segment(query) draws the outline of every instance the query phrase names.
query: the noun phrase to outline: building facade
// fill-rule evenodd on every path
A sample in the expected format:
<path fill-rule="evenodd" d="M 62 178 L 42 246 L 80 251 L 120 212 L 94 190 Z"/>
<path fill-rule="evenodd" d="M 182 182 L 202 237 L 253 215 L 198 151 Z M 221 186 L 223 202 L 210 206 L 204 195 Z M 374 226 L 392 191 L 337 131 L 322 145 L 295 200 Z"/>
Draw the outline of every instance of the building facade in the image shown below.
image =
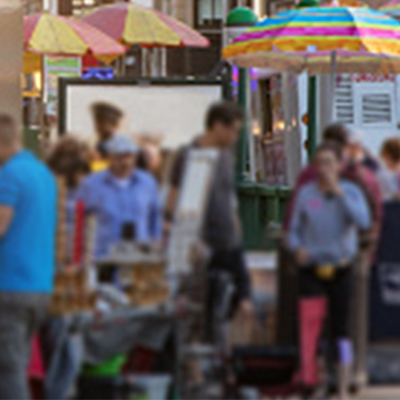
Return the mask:
<path fill-rule="evenodd" d="M 209 76 L 217 69 L 221 59 L 221 53 L 223 34 L 223 25 L 226 15 L 238 5 L 252 7 L 260 17 L 273 14 L 284 9 L 293 7 L 295 0 L 132 0 L 144 6 L 153 7 L 174 17 L 197 30 L 210 40 L 210 46 L 204 49 L 188 48 L 169 49 L 167 52 L 165 76 Z M 84 16 L 99 7 L 116 2 L 115 0 L 24 0 L 25 13 L 29 14 L 43 10 L 54 12 L 64 15 Z M 139 76 L 143 70 L 143 60 L 144 52 L 137 48 L 132 48 L 126 58 L 127 65 L 124 70 L 128 76 Z"/>

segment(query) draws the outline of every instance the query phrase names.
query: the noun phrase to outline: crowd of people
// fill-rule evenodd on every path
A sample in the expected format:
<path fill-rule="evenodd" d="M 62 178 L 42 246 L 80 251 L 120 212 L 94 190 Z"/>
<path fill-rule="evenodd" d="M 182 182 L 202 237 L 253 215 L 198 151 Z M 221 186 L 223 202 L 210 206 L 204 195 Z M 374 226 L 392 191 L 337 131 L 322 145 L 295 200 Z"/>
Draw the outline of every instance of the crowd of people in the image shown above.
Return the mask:
<path fill-rule="evenodd" d="M 73 234 L 76 203 L 83 202 L 86 212 L 96 216 L 97 224 L 94 257 L 95 261 L 107 255 L 112 245 L 121 240 L 134 240 L 140 243 L 162 246 L 167 242 L 183 180 L 188 155 L 191 149 L 218 148 L 220 156 L 215 169 L 203 223 L 202 239 L 211 255 L 207 263 L 209 271 L 222 270 L 230 274 L 236 286 L 235 312 L 252 313 L 250 278 L 243 251 L 234 177 L 234 155 L 232 150 L 238 138 L 243 116 L 241 110 L 231 103 L 218 103 L 211 106 L 206 115 L 204 133 L 177 153 L 169 178 L 169 191 L 165 201 L 161 201 L 159 180 L 162 163 L 159 152 L 153 142 L 145 141 L 140 146 L 127 136 L 120 135 L 123 112 L 111 105 L 99 102 L 91 108 L 98 141 L 93 149 L 75 137 L 65 136 L 55 143 L 42 162 L 22 147 L 16 122 L 8 115 L 0 115 L 0 345 L 0 398 L 29 398 L 26 374 L 32 337 L 45 317 L 53 286 L 57 222 L 57 185 L 61 178 L 67 189 L 66 216 L 68 233 Z M 398 199 L 400 194 L 400 138 L 391 138 L 384 143 L 378 161 L 365 150 L 360 136 L 341 124 L 335 124 L 326 128 L 313 162 L 302 171 L 288 208 L 283 226 L 285 245 L 293 253 L 299 272 L 300 315 L 301 381 L 306 386 L 314 386 L 318 380 L 318 369 L 315 361 L 319 338 L 322 331 L 322 318 L 326 313 L 330 316 L 337 360 L 338 389 L 341 397 L 345 399 L 351 378 L 365 380 L 366 315 L 368 271 L 373 262 L 380 232 L 383 202 Z M 355 320 L 364 334 L 353 333 L 350 320 Z M 351 305 L 355 298 L 357 304 L 354 309 Z"/>
<path fill-rule="evenodd" d="M 299 338 L 301 353 L 301 381 L 305 386 L 314 387 L 320 382 L 317 360 L 319 341 L 324 328 L 324 321 L 329 318 L 329 334 L 336 361 L 336 380 L 339 399 L 347 399 L 351 385 L 363 386 L 367 381 L 368 292 L 370 269 L 375 263 L 376 252 L 381 236 L 384 203 L 398 200 L 400 177 L 400 139 L 395 137 L 387 139 L 382 146 L 379 159 L 375 159 L 364 147 L 361 135 L 340 124 L 333 124 L 326 128 L 322 136 L 322 142 L 316 151 L 314 160 L 301 172 L 286 213 L 284 224 L 284 240 L 288 250 L 293 254 L 299 277 Z"/>
<path fill-rule="evenodd" d="M 17 125 L 10 116 L 0 114 L 0 273 L 2 277 L 0 285 L 0 345 L 3 349 L 0 359 L 0 398 L 29 399 L 26 375 L 32 338 L 44 318 L 53 288 L 53 280 L 56 267 L 55 260 L 58 203 L 57 188 L 61 183 L 67 188 L 67 200 L 65 205 L 67 235 L 73 235 L 76 203 L 83 203 L 86 213 L 96 216 L 96 232 L 93 259 L 98 260 L 107 255 L 113 245 L 122 240 L 132 240 L 143 245 L 162 246 L 166 243 L 185 169 L 187 149 L 183 149 L 174 165 L 170 180 L 171 188 L 166 207 L 162 205 L 156 169 L 160 166 L 159 155 L 152 142 L 145 142 L 141 147 L 127 136 L 119 134 L 123 115 L 118 109 L 111 105 L 100 103 L 93 106 L 92 110 L 98 141 L 93 150 L 76 138 L 65 136 L 55 143 L 43 161 L 22 148 Z M 239 108 L 231 103 L 218 103 L 211 106 L 206 116 L 204 134 L 192 145 L 201 148 L 218 148 L 221 153 L 203 224 L 203 240 L 213 250 L 209 268 L 221 268 L 231 272 L 240 289 L 237 297 L 238 308 L 249 308 L 249 281 L 242 248 L 236 207 L 232 147 L 237 140 L 243 116 Z M 106 279 L 117 280 L 116 270 L 108 272 Z"/>

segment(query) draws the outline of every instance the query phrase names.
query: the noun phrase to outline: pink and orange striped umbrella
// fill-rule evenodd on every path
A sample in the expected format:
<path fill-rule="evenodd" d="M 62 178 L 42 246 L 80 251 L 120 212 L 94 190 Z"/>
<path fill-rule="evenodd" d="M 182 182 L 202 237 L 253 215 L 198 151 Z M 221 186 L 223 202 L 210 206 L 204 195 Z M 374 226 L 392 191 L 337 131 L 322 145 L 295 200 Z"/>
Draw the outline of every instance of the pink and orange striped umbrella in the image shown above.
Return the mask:
<path fill-rule="evenodd" d="M 103 61 L 110 61 L 126 52 L 126 48 L 115 40 L 87 23 L 74 19 L 48 13 L 28 15 L 24 19 L 24 51 L 33 54 L 40 54 L 70 56 L 82 56 L 90 54 Z"/>
<path fill-rule="evenodd" d="M 104 32 L 116 40 L 129 45 L 137 44 L 142 46 L 151 47 L 207 47 L 209 43 L 208 39 L 196 31 L 177 20 L 156 10 L 144 7 L 131 2 L 123 2 L 100 8 L 96 11 L 84 18 L 84 21 Z"/>

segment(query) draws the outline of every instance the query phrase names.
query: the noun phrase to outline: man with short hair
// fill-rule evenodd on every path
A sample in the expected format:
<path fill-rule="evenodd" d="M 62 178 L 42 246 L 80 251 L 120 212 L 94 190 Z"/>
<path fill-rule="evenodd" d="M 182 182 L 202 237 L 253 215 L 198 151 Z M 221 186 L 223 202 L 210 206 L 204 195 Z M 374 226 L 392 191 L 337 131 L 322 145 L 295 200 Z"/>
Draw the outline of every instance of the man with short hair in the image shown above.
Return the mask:
<path fill-rule="evenodd" d="M 102 157 L 106 157 L 107 153 L 105 146 L 105 143 L 114 136 L 116 135 L 121 127 L 121 123 L 124 115 L 121 109 L 109 103 L 105 102 L 97 102 L 92 105 L 91 108 L 94 125 L 98 141 L 97 145 L 97 149 Z"/>
<path fill-rule="evenodd" d="M 30 354 L 31 341 L 45 315 L 50 295 L 53 289 L 53 278 L 55 267 L 55 248 L 57 193 L 55 180 L 47 167 L 32 154 L 22 149 L 16 123 L 10 115 L 0 114 L 0 291 L 0 399 L 30 399 L 27 378 L 27 370 Z"/>
<path fill-rule="evenodd" d="M 250 294 L 250 281 L 242 247 L 241 231 L 237 207 L 237 198 L 234 177 L 234 159 L 233 148 L 238 139 L 244 116 L 241 110 L 234 103 L 220 102 L 212 105 L 207 112 L 205 120 L 205 130 L 204 134 L 196 138 L 192 144 L 182 149 L 178 155 L 172 170 L 169 197 L 167 204 L 167 219 L 172 220 L 183 179 L 188 152 L 192 149 L 206 149 L 211 148 L 220 150 L 219 159 L 216 163 L 203 222 L 202 239 L 211 251 L 211 258 L 208 267 L 208 272 L 221 271 L 229 273 L 232 277 L 236 286 L 235 302 L 239 309 L 248 313 L 251 309 Z"/>
<path fill-rule="evenodd" d="M 158 187 L 156 182 L 152 175 L 136 168 L 136 156 L 139 148 L 127 137 L 121 136 L 115 136 L 104 144 L 110 161 L 108 169 L 91 175 L 82 183 L 78 197 L 84 202 L 86 210 L 94 214 L 97 219 L 97 234 L 95 246 L 95 258 L 97 259 L 107 256 L 112 246 L 124 239 L 132 239 L 139 243 L 150 244 L 159 241 L 161 237 L 162 221 L 162 215 Z M 124 237 L 127 233 L 130 237 Z"/>

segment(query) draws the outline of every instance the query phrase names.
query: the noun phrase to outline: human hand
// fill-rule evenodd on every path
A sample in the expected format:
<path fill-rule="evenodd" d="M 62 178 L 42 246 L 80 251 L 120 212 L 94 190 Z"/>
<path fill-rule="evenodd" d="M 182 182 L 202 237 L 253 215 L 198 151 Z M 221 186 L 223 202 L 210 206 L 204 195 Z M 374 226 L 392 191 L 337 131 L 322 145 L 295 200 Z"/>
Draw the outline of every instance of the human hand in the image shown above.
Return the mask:
<path fill-rule="evenodd" d="M 240 304 L 239 307 L 238 312 L 244 315 L 250 316 L 251 315 L 254 313 L 254 307 L 252 301 L 249 299 L 243 299 Z"/>
<path fill-rule="evenodd" d="M 204 243 L 200 241 L 197 241 L 191 245 L 189 258 L 190 256 L 190 263 L 193 265 L 198 265 L 203 263 L 206 261 L 210 254 L 210 250 Z"/>
<path fill-rule="evenodd" d="M 309 259 L 309 256 L 306 250 L 304 249 L 300 249 L 296 251 L 295 256 L 296 261 L 299 265 L 303 265 L 306 264 Z"/>
<path fill-rule="evenodd" d="M 332 173 L 333 174 L 328 175 L 327 178 L 329 189 L 332 194 L 339 196 L 341 196 L 343 193 L 342 187 L 340 186 L 340 182 L 337 175 Z"/>

